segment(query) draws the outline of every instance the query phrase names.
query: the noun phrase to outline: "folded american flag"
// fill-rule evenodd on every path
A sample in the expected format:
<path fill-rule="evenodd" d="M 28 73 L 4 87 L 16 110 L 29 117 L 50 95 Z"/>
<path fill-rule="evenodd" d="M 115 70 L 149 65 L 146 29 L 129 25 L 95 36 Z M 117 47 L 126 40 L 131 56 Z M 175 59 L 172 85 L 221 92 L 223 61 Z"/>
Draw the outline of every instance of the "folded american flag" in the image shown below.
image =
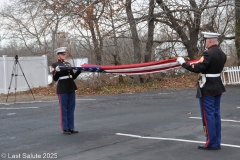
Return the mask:
<path fill-rule="evenodd" d="M 114 66 L 95 65 L 93 64 L 84 64 L 79 67 L 70 67 L 73 69 L 85 71 L 90 72 L 98 72 L 115 74 L 134 75 L 148 74 L 152 73 L 161 72 L 181 67 L 181 65 L 177 62 L 175 61 L 178 59 L 174 58 L 173 59 L 163 60 L 158 60 L 160 61 L 142 63 L 134 64 L 129 64 Z M 199 60 L 192 60 L 188 62 L 191 63 L 195 63 Z"/>

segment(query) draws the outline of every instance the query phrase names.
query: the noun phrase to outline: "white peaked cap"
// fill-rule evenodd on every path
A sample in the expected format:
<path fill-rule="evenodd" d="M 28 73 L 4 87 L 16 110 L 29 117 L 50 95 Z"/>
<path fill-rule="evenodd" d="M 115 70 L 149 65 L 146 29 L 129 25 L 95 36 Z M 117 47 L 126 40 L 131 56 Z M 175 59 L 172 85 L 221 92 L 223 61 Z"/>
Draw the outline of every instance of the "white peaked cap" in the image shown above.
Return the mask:
<path fill-rule="evenodd" d="M 54 50 L 56 53 L 56 54 L 61 53 L 66 53 L 66 47 L 62 47 L 58 48 Z"/>
<path fill-rule="evenodd" d="M 202 32 L 202 33 L 205 39 L 206 38 L 210 38 L 208 39 L 213 38 L 217 38 L 221 35 L 218 33 L 206 32 Z"/>

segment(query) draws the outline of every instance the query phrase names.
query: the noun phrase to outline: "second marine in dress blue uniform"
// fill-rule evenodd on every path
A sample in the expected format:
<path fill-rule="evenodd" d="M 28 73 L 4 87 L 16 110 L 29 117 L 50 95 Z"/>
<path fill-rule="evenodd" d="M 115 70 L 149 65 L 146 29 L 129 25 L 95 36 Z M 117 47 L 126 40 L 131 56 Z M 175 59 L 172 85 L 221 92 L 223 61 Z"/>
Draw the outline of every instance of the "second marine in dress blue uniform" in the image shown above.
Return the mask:
<path fill-rule="evenodd" d="M 56 91 L 58 95 L 59 102 L 60 108 L 60 119 L 61 127 L 63 131 L 64 134 L 78 133 L 79 132 L 74 130 L 74 119 L 75 101 L 76 97 L 75 92 L 76 89 L 77 91 L 77 87 L 74 81 L 82 71 L 79 70 L 75 72 L 70 68 L 67 67 L 72 67 L 70 63 L 65 61 L 66 52 L 65 47 L 62 47 L 55 50 L 57 54 L 58 58 L 57 62 L 56 62 L 52 64 L 53 72 L 52 70 L 53 75 L 53 79 L 54 81 L 58 81 L 57 83 L 57 87 Z"/>
<path fill-rule="evenodd" d="M 195 64 L 190 64 L 186 62 L 182 57 L 179 57 L 177 61 L 182 65 L 182 67 L 192 72 L 201 73 L 201 77 L 198 88 L 199 91 L 197 95 L 199 99 L 200 108 L 204 130 L 206 138 L 206 142 L 204 146 L 198 146 L 199 149 L 212 150 L 221 149 L 221 125 L 220 106 L 220 102 L 222 93 L 226 91 L 221 79 L 220 73 L 221 73 L 224 67 L 226 60 L 226 56 L 224 52 L 217 46 L 217 37 L 220 35 L 216 33 L 204 32 L 203 33 L 207 50 L 203 54 L 199 62 Z"/>

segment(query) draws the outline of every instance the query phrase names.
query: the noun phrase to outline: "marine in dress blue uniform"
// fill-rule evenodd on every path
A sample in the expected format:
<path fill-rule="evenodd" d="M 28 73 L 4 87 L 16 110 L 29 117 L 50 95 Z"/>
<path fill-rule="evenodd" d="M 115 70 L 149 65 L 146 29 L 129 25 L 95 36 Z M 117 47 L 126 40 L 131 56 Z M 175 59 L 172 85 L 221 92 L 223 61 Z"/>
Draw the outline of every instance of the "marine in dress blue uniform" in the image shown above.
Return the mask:
<path fill-rule="evenodd" d="M 64 134 L 67 134 L 78 133 L 78 131 L 74 130 L 74 120 L 75 100 L 75 90 L 77 90 L 77 87 L 74 81 L 82 71 L 78 70 L 75 72 L 70 68 L 68 67 L 72 67 L 70 63 L 65 61 L 66 55 L 66 47 L 60 47 L 55 50 L 56 53 L 58 57 L 58 61 L 52 64 L 52 69 L 53 79 L 54 81 L 58 81 L 56 91 L 58 96 L 60 108 L 60 123 Z"/>
<path fill-rule="evenodd" d="M 206 142 L 204 146 L 198 146 L 198 149 L 210 150 L 214 150 L 221 149 L 221 125 L 220 102 L 222 93 L 226 91 L 221 79 L 220 74 L 224 67 L 226 60 L 226 56 L 224 52 L 218 47 L 217 39 L 220 34 L 216 33 L 206 32 L 202 32 L 207 50 L 203 54 L 199 62 L 195 64 L 190 64 L 186 62 L 182 57 L 178 57 L 177 61 L 182 65 L 182 67 L 192 72 L 201 73 L 201 77 L 199 81 L 197 96 L 199 99 L 200 108 L 205 136 L 206 136 Z"/>

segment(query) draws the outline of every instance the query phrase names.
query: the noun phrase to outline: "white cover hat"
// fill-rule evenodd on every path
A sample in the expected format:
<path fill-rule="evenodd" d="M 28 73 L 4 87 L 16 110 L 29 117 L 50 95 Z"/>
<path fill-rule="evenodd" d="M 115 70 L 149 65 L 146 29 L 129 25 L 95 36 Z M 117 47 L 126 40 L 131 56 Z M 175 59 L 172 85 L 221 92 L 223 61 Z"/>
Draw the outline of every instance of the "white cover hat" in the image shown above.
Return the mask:
<path fill-rule="evenodd" d="M 209 38 L 209 39 L 213 38 L 217 38 L 221 35 L 218 33 L 206 32 L 202 32 L 204 38 Z"/>
<path fill-rule="evenodd" d="M 59 53 L 66 54 L 66 47 L 62 47 L 58 48 L 54 50 L 56 53 L 57 55 Z"/>

